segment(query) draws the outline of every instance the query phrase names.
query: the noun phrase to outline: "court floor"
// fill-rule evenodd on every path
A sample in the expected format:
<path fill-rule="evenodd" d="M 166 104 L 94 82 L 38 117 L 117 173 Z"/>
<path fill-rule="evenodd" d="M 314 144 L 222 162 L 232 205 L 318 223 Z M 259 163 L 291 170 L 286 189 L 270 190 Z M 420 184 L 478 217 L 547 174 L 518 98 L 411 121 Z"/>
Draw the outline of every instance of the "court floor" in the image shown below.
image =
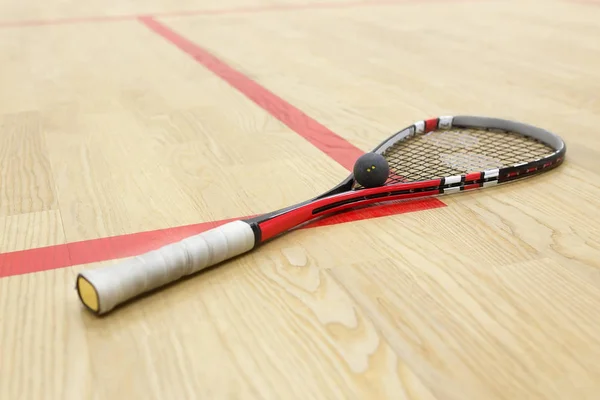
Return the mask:
<path fill-rule="evenodd" d="M 413 400 L 522 399 L 596 399 L 600 390 L 600 173 L 600 40 L 600 2 L 592 0 L 311 0 L 177 0 L 81 2 L 52 0 L 35 4 L 0 0 L 0 399 L 409 399 Z M 530 123 L 558 133 L 567 142 L 567 159 L 559 169 L 529 181 L 453 196 L 415 200 L 346 213 L 290 233 L 253 252 L 141 298 L 101 318 L 90 314 L 80 303 L 74 288 L 77 272 L 110 264 L 235 219 L 286 207 L 326 191 L 347 176 L 356 158 L 399 129 L 429 117 L 460 114 L 485 115 Z"/>

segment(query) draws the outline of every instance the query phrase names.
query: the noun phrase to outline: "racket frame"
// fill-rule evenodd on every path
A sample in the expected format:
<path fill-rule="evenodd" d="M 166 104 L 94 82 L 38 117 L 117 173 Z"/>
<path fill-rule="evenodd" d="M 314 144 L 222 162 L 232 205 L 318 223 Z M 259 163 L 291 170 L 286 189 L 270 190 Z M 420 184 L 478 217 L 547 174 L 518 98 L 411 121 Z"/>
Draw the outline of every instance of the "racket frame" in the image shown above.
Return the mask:
<path fill-rule="evenodd" d="M 388 148 L 398 142 L 414 135 L 422 135 L 438 129 L 463 128 L 484 128 L 518 133 L 535 139 L 550 146 L 554 151 L 546 157 L 502 168 L 471 172 L 458 175 L 405 183 L 394 183 L 372 188 L 356 188 L 353 174 L 325 193 L 300 203 L 275 211 L 252 217 L 231 222 L 122 262 L 98 269 L 81 271 L 76 277 L 76 288 L 79 298 L 86 308 L 96 315 L 103 314 L 143 293 L 149 292 L 185 276 L 216 265 L 250 251 L 283 234 L 316 219 L 349 209 L 374 203 L 436 196 L 473 190 L 531 177 L 558 167 L 564 160 L 567 147 L 560 137 L 550 132 L 534 126 L 503 119 L 473 116 L 443 116 L 417 122 L 399 131 L 382 142 L 371 151 L 381 154 Z"/>

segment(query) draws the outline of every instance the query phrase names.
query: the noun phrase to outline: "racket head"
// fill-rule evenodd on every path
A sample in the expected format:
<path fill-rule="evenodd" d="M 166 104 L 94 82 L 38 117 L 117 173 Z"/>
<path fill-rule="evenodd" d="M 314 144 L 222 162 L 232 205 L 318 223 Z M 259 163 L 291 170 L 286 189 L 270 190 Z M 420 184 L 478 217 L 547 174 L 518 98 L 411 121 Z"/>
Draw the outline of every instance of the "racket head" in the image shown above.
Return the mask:
<path fill-rule="evenodd" d="M 446 181 L 458 180 L 464 182 L 473 181 L 472 177 L 480 177 L 481 186 L 523 178 L 544 172 L 559 165 L 563 162 L 566 151 L 566 144 L 558 135 L 538 127 L 514 121 L 496 118 L 473 116 L 444 116 L 416 122 L 391 136 L 371 151 L 383 156 L 389 164 L 390 174 L 384 186 L 391 186 L 414 182 L 421 182 L 439 179 Z M 354 191 L 364 189 L 349 176 Z"/>
<path fill-rule="evenodd" d="M 382 186 L 365 188 L 357 183 L 352 173 L 336 186 L 321 195 L 301 203 L 245 220 L 255 229 L 257 244 L 261 243 L 311 220 L 349 209 L 387 201 L 404 200 L 448 194 L 492 186 L 501 183 L 533 176 L 553 169 L 563 162 L 566 151 L 565 143 L 558 135 L 540 128 L 514 121 L 495 118 L 472 116 L 445 116 L 417 122 L 392 135 L 371 151 L 382 155 L 387 160 L 390 171 L 389 177 Z"/>

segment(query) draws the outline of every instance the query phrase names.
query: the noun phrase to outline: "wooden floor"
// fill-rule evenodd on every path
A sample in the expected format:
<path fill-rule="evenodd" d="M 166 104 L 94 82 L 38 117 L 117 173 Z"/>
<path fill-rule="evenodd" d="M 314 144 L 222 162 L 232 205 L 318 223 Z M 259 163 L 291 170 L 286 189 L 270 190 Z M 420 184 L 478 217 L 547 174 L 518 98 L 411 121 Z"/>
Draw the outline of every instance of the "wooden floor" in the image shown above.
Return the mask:
<path fill-rule="evenodd" d="M 600 26 L 600 2 L 559 0 L 422 1 L 178 0 L 86 2 L 0 0 L 0 400 L 102 399 L 350 399 L 477 400 L 598 399 L 600 391 Z M 293 232 L 244 257 L 145 297 L 98 319 L 82 308 L 74 290 L 75 274 L 157 246 L 222 220 L 261 213 L 305 200 L 335 185 L 348 174 L 348 164 L 357 151 L 367 151 L 391 133 L 424 118 L 454 113 L 503 117 L 537 125 L 560 134 L 568 143 L 567 161 L 560 169 L 531 181 L 478 192 L 396 206 L 389 215 L 371 219 L 368 215 Z M 318 140 L 337 137 L 338 150 Z"/>

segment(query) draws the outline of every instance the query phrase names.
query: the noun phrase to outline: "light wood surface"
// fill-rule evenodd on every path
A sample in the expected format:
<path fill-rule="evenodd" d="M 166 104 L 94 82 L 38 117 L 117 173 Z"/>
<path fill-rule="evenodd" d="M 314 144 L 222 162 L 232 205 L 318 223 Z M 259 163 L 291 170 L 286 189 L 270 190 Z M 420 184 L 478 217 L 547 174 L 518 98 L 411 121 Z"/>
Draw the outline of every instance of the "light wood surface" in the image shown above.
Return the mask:
<path fill-rule="evenodd" d="M 49 2 L 25 4 L 12 0 L 0 0 L 0 217 L 0 254 L 261 213 L 302 201 L 330 188 L 346 176 L 347 170 L 216 75 L 138 21 L 135 15 L 156 14 L 156 20 L 191 40 L 365 151 L 393 132 L 413 122 L 436 115 L 483 114 L 532 123 L 557 132 L 567 141 L 567 162 L 549 175 L 495 189 L 441 198 L 446 207 L 299 230 L 270 243 L 257 251 L 127 305 L 100 319 L 83 310 L 73 288 L 77 271 L 119 261 L 110 260 L 0 278 L 0 399 L 333 399 L 496 400 L 597 399 L 600 392 L 600 140 L 596 130 L 600 123 L 600 3 L 560 1 L 382 1 L 310 3 L 259 0 L 118 2 Z"/>

